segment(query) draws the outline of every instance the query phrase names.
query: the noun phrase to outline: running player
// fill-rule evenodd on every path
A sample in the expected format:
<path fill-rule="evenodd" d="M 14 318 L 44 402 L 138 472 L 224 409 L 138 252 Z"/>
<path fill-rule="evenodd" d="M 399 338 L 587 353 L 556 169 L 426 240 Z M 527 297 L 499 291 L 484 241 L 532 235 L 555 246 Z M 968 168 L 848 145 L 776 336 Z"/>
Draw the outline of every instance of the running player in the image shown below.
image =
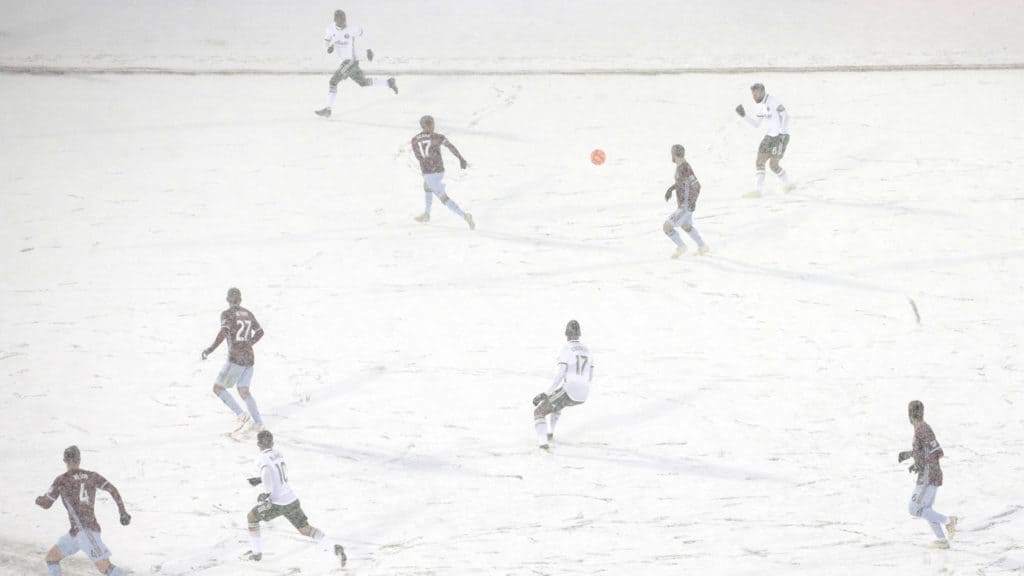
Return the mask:
<path fill-rule="evenodd" d="M 264 335 L 263 329 L 250 311 L 240 306 L 241 295 L 239 288 L 230 288 L 227 293 L 229 308 L 221 313 L 220 328 L 213 343 L 201 353 L 203 361 L 226 339 L 228 343 L 228 358 L 220 372 L 212 390 L 235 414 L 237 418 L 236 432 L 240 431 L 252 419 L 252 429 L 258 431 L 263 429 L 263 421 L 254 398 L 250 395 L 250 387 L 254 363 L 254 354 L 253 347 Z M 247 405 L 249 414 L 245 414 L 226 389 L 237 386 L 239 394 Z"/>
<path fill-rule="evenodd" d="M 441 151 L 441 145 L 445 146 L 460 162 L 460 169 L 468 168 L 468 163 L 455 146 L 443 135 L 434 132 L 435 125 L 433 117 L 426 114 L 420 120 L 421 132 L 412 138 L 411 142 L 413 153 L 418 161 L 423 175 L 425 196 L 425 212 L 414 219 L 420 222 L 429 222 L 433 196 L 436 195 L 444 205 L 467 222 L 471 230 L 475 229 L 475 223 L 471 214 L 463 211 L 456 203 L 447 196 L 444 181 L 444 167 Z"/>
<path fill-rule="evenodd" d="M 785 190 L 789 191 L 795 187 L 779 163 L 784 155 L 790 139 L 789 132 L 789 116 L 785 107 L 777 97 L 766 94 L 764 84 L 756 83 L 751 86 L 752 98 L 757 105 L 755 111 L 748 115 L 741 103 L 736 108 L 737 114 L 754 128 L 766 123 L 766 133 L 759 146 L 756 161 L 755 189 L 746 197 L 758 197 L 762 195 L 765 177 L 765 163 L 770 160 L 771 169 L 781 181 Z"/>
<path fill-rule="evenodd" d="M 339 9 L 334 12 L 334 22 L 327 27 L 324 38 L 327 54 L 336 54 L 340 63 L 338 68 L 329 80 L 329 88 L 326 108 L 314 111 L 318 115 L 324 117 L 331 117 L 333 104 L 337 95 L 338 84 L 349 77 L 361 87 L 376 86 L 385 86 L 378 81 L 365 76 L 359 65 L 358 57 L 360 53 L 356 48 L 356 39 L 362 37 L 364 33 L 361 27 L 348 25 L 346 13 Z M 398 91 L 395 78 L 389 77 L 385 83 L 396 95 Z M 365 49 L 366 61 L 372 61 L 374 57 L 373 49 Z"/>

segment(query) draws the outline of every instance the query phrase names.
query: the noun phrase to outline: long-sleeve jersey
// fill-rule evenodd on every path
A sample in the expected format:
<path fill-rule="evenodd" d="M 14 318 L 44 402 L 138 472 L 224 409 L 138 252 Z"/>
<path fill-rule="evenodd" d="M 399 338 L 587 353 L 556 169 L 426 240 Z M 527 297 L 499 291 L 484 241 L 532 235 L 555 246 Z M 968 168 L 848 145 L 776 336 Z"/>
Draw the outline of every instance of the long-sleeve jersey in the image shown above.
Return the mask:
<path fill-rule="evenodd" d="M 916 484 L 925 485 L 941 486 L 943 482 L 943 474 L 941 468 L 940 459 L 945 455 L 931 427 L 926 423 L 922 422 L 915 430 L 912 451 L 914 463 L 920 467 Z"/>
<path fill-rule="evenodd" d="M 118 490 L 98 473 L 82 469 L 74 469 L 66 472 L 55 479 L 43 497 L 47 503 L 43 506 L 48 509 L 56 500 L 60 499 L 67 510 L 70 524 L 70 533 L 73 537 L 82 529 L 100 533 L 101 529 L 95 515 L 95 501 L 97 489 L 108 491 L 115 501 L 120 512 L 125 512 L 124 504 Z"/>
<path fill-rule="evenodd" d="M 225 338 L 228 342 L 229 354 L 229 361 L 234 364 L 244 366 L 252 366 L 254 362 L 254 355 L 253 346 L 264 336 L 264 331 L 252 313 L 248 310 L 240 306 L 233 306 L 221 313 L 221 325 L 214 342 L 208 349 L 209 353 L 215 350 Z"/>
<path fill-rule="evenodd" d="M 361 27 L 349 25 L 343 28 L 339 28 L 332 22 L 326 29 L 324 37 L 325 48 L 334 46 L 334 50 L 333 54 L 338 57 L 339 61 L 343 62 L 347 60 L 359 60 L 358 56 L 365 54 L 365 50 L 359 50 L 356 46 L 356 39 L 363 37 L 364 33 Z"/>
<path fill-rule="evenodd" d="M 274 504 L 283 506 L 294 502 L 297 498 L 288 481 L 288 472 L 282 455 L 275 449 L 271 448 L 262 451 L 257 460 L 263 491 L 270 494 L 270 501 Z"/>
<path fill-rule="evenodd" d="M 578 340 L 568 341 L 559 354 L 555 377 L 547 392 L 550 396 L 560 387 L 564 388 L 568 396 L 576 402 L 584 402 L 588 398 L 590 385 L 593 374 L 593 358 L 588 347 Z"/>
<path fill-rule="evenodd" d="M 677 166 L 675 174 L 675 183 L 673 187 L 675 191 L 677 201 L 677 205 L 680 209 L 685 206 L 690 212 L 695 211 L 697 199 L 700 192 L 700 184 L 691 166 L 685 160 Z"/>
<path fill-rule="evenodd" d="M 755 106 L 753 110 L 750 111 L 742 118 L 753 127 L 765 126 L 767 136 L 777 136 L 781 134 L 788 134 L 789 116 L 785 107 L 778 99 L 771 95 L 766 94 L 762 101 Z"/>

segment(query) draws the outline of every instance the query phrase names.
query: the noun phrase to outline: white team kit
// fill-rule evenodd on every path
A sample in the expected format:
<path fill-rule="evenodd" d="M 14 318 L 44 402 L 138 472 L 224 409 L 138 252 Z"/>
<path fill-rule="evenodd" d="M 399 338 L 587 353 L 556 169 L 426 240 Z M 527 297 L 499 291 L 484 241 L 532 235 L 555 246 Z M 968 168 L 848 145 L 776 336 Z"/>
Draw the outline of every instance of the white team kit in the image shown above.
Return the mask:
<path fill-rule="evenodd" d="M 756 104 L 756 108 L 742 118 L 754 128 L 764 127 L 768 136 L 773 137 L 783 134 L 789 134 L 789 115 L 781 101 L 773 95 L 766 94 L 761 103 Z"/>
<path fill-rule="evenodd" d="M 324 42 L 327 47 L 334 46 L 333 54 L 338 58 L 339 64 L 348 61 L 360 60 L 356 56 L 366 56 L 365 49 L 357 53 L 357 39 L 364 37 L 364 32 L 361 27 L 349 25 L 344 27 L 339 27 L 333 23 L 327 26 L 324 37 Z"/>
<path fill-rule="evenodd" d="M 283 456 L 275 449 L 271 448 L 262 451 L 258 458 L 257 462 L 264 491 L 270 493 L 270 502 L 276 505 L 283 506 L 293 503 L 297 498 L 288 481 L 288 472 Z"/>
<path fill-rule="evenodd" d="M 558 358 L 558 366 L 556 378 L 547 393 L 552 397 L 561 387 L 574 403 L 583 403 L 588 399 L 593 372 L 593 357 L 588 347 L 580 341 L 569 341 L 562 349 Z"/>

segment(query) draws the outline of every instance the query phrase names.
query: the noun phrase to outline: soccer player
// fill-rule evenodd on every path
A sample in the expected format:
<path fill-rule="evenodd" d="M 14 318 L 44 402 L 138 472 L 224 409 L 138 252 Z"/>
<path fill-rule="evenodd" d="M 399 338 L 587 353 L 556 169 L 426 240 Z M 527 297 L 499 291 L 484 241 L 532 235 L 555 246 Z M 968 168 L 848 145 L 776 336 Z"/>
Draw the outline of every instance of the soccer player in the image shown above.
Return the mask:
<path fill-rule="evenodd" d="M 100 573 L 110 576 L 125 576 L 124 570 L 110 563 L 111 552 L 101 540 L 101 528 L 96 519 L 94 507 L 97 488 L 106 491 L 112 496 L 118 508 L 121 525 L 128 526 L 131 518 L 117 489 L 100 474 L 80 468 L 81 455 L 78 446 L 70 446 L 64 450 L 63 460 L 68 470 L 56 478 L 46 493 L 36 498 L 35 504 L 48 510 L 59 497 L 69 514 L 70 530 L 50 549 L 45 558 L 50 576 L 62 575 L 61 560 L 80 551 L 85 552 Z"/>
<path fill-rule="evenodd" d="M 361 87 L 374 86 L 385 86 L 371 78 L 367 78 L 359 67 L 358 52 L 356 48 L 356 39 L 364 35 L 362 28 L 348 25 L 346 15 L 343 10 L 338 9 L 334 13 L 334 22 L 327 27 L 324 38 L 327 54 L 336 54 L 340 62 L 339 66 L 329 80 L 329 88 L 326 108 L 314 111 L 318 115 L 324 117 L 331 117 L 332 109 L 337 93 L 338 84 L 349 77 Z M 398 92 L 395 78 L 389 77 L 386 82 L 386 87 L 391 89 L 397 96 Z M 374 56 L 372 49 L 365 49 L 367 61 L 372 61 Z"/>
<path fill-rule="evenodd" d="M 677 247 L 671 258 L 677 259 L 688 250 L 681 237 L 675 228 L 682 228 L 698 246 L 698 254 L 704 254 L 710 251 L 693 224 L 693 214 L 700 191 L 700 184 L 691 167 L 685 159 L 685 149 L 682 145 L 676 144 L 671 147 L 671 160 L 676 164 L 675 183 L 665 191 L 665 201 L 670 200 L 674 192 L 676 194 L 677 208 L 663 224 L 663 231 Z"/>
<path fill-rule="evenodd" d="M 593 373 L 593 359 L 589 348 L 579 340 L 581 333 L 580 324 L 575 320 L 569 320 L 564 333 L 568 341 L 559 354 L 555 378 L 548 390 L 534 397 L 533 402 L 535 409 L 535 428 L 538 438 L 539 448 L 549 450 L 549 443 L 553 441 L 555 429 L 563 408 L 582 404 L 587 400 Z"/>
<path fill-rule="evenodd" d="M 248 513 L 247 518 L 251 548 L 242 557 L 256 562 L 262 560 L 262 552 L 259 521 L 266 522 L 283 515 L 301 534 L 331 548 L 340 561 L 342 568 L 347 563 L 347 557 L 343 547 L 329 539 L 322 531 L 310 525 L 298 499 L 288 482 L 288 470 L 282 455 L 274 447 L 274 441 L 272 433 L 266 429 L 257 434 L 257 445 L 260 451 L 257 463 L 261 475 L 249 479 L 249 483 L 254 486 L 262 485 L 264 491 L 259 495 L 257 505 Z"/>
<path fill-rule="evenodd" d="M 787 191 L 796 187 L 789 179 L 785 171 L 779 164 L 785 153 L 790 137 L 788 131 L 789 117 L 786 108 L 776 97 L 766 94 L 764 84 L 756 83 L 751 86 L 752 98 L 757 105 L 755 111 L 748 115 L 741 103 L 736 108 L 737 115 L 755 128 L 766 124 L 766 133 L 759 146 L 756 161 L 755 189 L 746 197 L 758 197 L 762 195 L 765 176 L 765 163 L 770 160 L 770 168 L 780 180 Z"/>
<path fill-rule="evenodd" d="M 420 165 L 424 180 L 425 202 L 425 212 L 414 219 L 420 222 L 429 222 L 433 195 L 437 196 L 441 202 L 453 212 L 467 222 L 471 230 L 475 229 L 475 223 L 471 214 L 463 211 L 456 203 L 447 196 L 444 181 L 444 167 L 441 151 L 441 145 L 445 146 L 460 162 L 460 169 L 468 168 L 468 163 L 455 146 L 444 136 L 435 132 L 435 123 L 432 116 L 426 115 L 420 119 L 421 132 L 412 138 L 411 143 L 414 154 Z"/>
<path fill-rule="evenodd" d="M 943 475 L 939 460 L 945 455 L 931 427 L 924 420 L 924 407 L 922 401 L 914 400 L 908 404 L 908 414 L 910 422 L 914 428 L 912 450 L 900 452 L 898 456 L 898 462 L 913 458 L 909 471 L 918 474 L 917 483 L 909 505 L 910 514 L 915 517 L 922 517 L 927 521 L 938 539 L 931 546 L 938 548 L 949 548 L 948 538 L 952 539 L 955 535 L 958 517 L 954 516 L 947 517 L 939 513 L 932 508 L 938 488 L 943 482 Z M 942 532 L 945 524 L 946 533 Z"/>
<path fill-rule="evenodd" d="M 228 290 L 226 299 L 230 307 L 221 313 L 220 328 L 213 343 L 201 353 L 203 361 L 226 339 L 228 343 L 228 357 L 213 386 L 213 391 L 237 416 L 237 426 L 234 432 L 239 432 L 252 419 L 252 429 L 259 431 L 263 429 L 263 421 L 255 401 L 250 392 L 250 385 L 253 372 L 254 360 L 253 346 L 263 337 L 264 331 L 252 313 L 247 309 L 240 306 L 241 298 L 240 289 L 232 287 Z M 226 389 L 237 386 L 239 394 L 247 405 L 249 414 L 245 414 Z"/>

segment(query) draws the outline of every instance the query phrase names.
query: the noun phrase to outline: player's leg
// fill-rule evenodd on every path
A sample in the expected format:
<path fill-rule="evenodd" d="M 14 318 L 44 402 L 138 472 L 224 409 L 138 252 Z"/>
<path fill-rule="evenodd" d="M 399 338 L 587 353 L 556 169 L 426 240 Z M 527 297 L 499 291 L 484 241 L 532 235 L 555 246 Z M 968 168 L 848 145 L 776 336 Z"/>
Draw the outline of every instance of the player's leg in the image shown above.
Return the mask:
<path fill-rule="evenodd" d="M 750 196 L 757 197 L 763 195 L 763 191 L 765 176 L 765 167 L 770 155 L 771 137 L 766 135 L 762 140 L 758 148 L 758 152 L 755 163 L 755 184 L 754 189 Z"/>
<path fill-rule="evenodd" d="M 397 83 L 394 77 L 387 78 L 383 83 L 376 79 L 366 77 L 364 73 L 356 62 L 350 73 L 349 77 L 361 87 L 375 87 L 391 89 L 396 95 L 398 94 Z"/>
<path fill-rule="evenodd" d="M 770 151 L 770 167 L 772 171 L 780 180 L 787 191 L 792 189 L 793 185 L 784 169 L 780 166 L 780 161 L 784 155 L 786 146 L 788 143 L 788 135 L 778 135 L 773 141 Z"/>
<path fill-rule="evenodd" d="M 550 398 L 545 399 L 536 406 L 534 414 L 535 430 L 538 440 L 539 448 L 548 449 L 548 429 L 547 416 L 553 412 Z"/>
<path fill-rule="evenodd" d="M 235 385 L 236 373 L 232 368 L 234 365 L 230 361 L 226 361 L 218 375 L 213 388 L 214 394 L 220 398 L 232 411 L 236 416 L 241 417 L 244 415 L 242 410 L 232 396 L 225 390 Z"/>
<path fill-rule="evenodd" d="M 69 534 L 65 534 L 48 552 L 45 557 L 48 569 L 49 576 L 62 576 L 62 571 L 60 563 L 65 556 L 73 554 L 77 551 L 77 545 L 75 545 Z M 64 544 L 62 548 L 62 541 Z"/>
<path fill-rule="evenodd" d="M 416 221 L 423 222 L 429 222 L 430 218 L 430 212 L 432 207 L 433 197 L 434 195 L 425 179 L 424 181 L 423 188 L 424 189 L 425 205 L 425 210 L 421 215 L 414 218 Z"/>
<path fill-rule="evenodd" d="M 251 509 L 246 517 L 248 529 L 248 534 L 250 545 L 250 549 L 243 557 L 250 560 L 256 561 L 260 561 L 262 557 L 262 553 L 260 527 L 259 523 L 260 519 L 259 505 Z"/>
<path fill-rule="evenodd" d="M 88 530 L 82 530 L 75 537 L 78 542 L 79 549 L 87 553 L 97 570 L 102 574 L 109 576 L 125 576 L 124 570 L 114 565 L 110 560 L 111 552 L 105 545 L 102 540 L 101 533 Z"/>
<path fill-rule="evenodd" d="M 326 107 L 316 111 L 316 115 L 327 117 L 331 116 L 333 105 L 337 95 L 338 85 L 347 77 L 350 69 L 355 62 L 347 60 L 340 64 L 338 69 L 334 72 L 329 80 L 329 86 Z"/>
<path fill-rule="evenodd" d="M 708 249 L 705 243 L 697 230 L 692 223 L 694 213 L 686 208 L 684 213 L 680 219 L 679 225 L 691 238 L 698 246 L 698 250 L 700 254 L 707 253 Z"/>
<path fill-rule="evenodd" d="M 328 536 L 321 530 L 309 524 L 308 519 L 301 507 L 300 501 L 296 501 L 284 507 L 284 515 L 297 530 L 301 534 L 310 538 L 321 546 L 335 554 L 339 559 L 343 567 L 348 560 L 343 547 Z"/>
<path fill-rule="evenodd" d="M 680 235 L 676 229 L 680 224 L 681 219 L 686 211 L 680 207 L 671 214 L 667 220 L 663 224 L 663 231 L 676 246 L 676 249 L 671 258 L 678 258 L 686 252 L 686 247 Z"/>
<path fill-rule="evenodd" d="M 238 393 L 246 404 L 248 411 L 252 418 L 255 427 L 262 429 L 264 423 L 255 400 L 251 394 L 250 387 L 253 370 L 253 366 L 246 366 L 239 377 L 238 384 Z"/>
<path fill-rule="evenodd" d="M 476 227 L 471 214 L 463 211 L 454 200 L 447 196 L 445 183 L 443 182 L 444 172 L 432 174 L 425 174 L 424 178 L 427 188 L 431 190 L 445 206 L 455 214 L 465 220 L 469 225 L 472 230 Z"/>
<path fill-rule="evenodd" d="M 921 516 L 926 520 L 939 540 L 946 540 L 946 535 L 943 529 L 944 524 L 949 523 L 950 519 L 933 509 L 934 500 L 937 494 L 937 486 L 929 486 L 923 491 Z"/>

